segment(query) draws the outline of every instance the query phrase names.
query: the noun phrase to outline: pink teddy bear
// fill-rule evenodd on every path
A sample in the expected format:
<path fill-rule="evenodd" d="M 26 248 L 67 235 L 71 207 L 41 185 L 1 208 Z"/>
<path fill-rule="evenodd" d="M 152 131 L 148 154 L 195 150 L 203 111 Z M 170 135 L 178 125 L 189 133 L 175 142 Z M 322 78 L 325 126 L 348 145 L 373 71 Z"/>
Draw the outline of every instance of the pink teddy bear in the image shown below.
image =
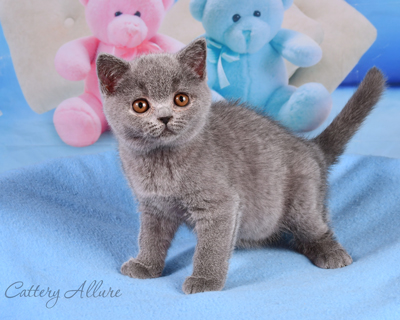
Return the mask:
<path fill-rule="evenodd" d="M 109 53 L 126 60 L 131 60 L 142 54 L 157 52 L 178 52 L 184 45 L 166 35 L 156 34 L 167 11 L 173 4 L 175 0 L 80 0 L 85 7 L 86 20 L 94 36 L 78 39 L 65 44 L 58 51 L 55 58 L 55 67 L 59 74 L 68 80 L 75 81 L 85 80 L 85 90 L 81 96 L 67 99 L 58 106 L 54 114 L 54 122 L 56 130 L 63 141 L 71 146 L 80 147 L 91 145 L 97 141 L 101 134 L 109 128 L 104 115 L 95 64 L 97 57 L 100 53 Z"/>

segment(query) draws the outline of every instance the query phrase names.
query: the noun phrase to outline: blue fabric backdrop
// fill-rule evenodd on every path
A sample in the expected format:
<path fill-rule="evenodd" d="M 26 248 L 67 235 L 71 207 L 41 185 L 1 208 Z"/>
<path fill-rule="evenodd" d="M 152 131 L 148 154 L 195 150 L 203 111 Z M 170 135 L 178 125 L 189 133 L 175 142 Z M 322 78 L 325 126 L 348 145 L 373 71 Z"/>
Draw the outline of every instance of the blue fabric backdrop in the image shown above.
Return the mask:
<path fill-rule="evenodd" d="M 122 174 L 116 152 L 65 159 L 57 159 L 40 165 L 6 173 L 0 176 L 0 319 L 59 319 L 314 319 L 400 319 L 400 222 L 399 218 L 400 184 L 400 160 L 374 157 L 345 156 L 331 175 L 331 196 L 329 201 L 332 214 L 332 224 L 339 240 L 352 256 L 355 263 L 342 269 L 326 270 L 317 268 L 305 257 L 284 246 L 251 250 L 236 250 L 231 259 L 227 283 L 224 291 L 185 296 L 181 289 L 183 281 L 192 272 L 192 258 L 196 241 L 194 234 L 184 227 L 177 234 L 167 258 L 165 271 L 160 279 L 138 280 L 123 276 L 119 271 L 121 263 L 138 253 L 139 214 L 127 183 Z M 94 280 L 104 282 L 100 290 L 120 290 L 119 297 L 93 298 L 93 290 L 86 291 Z M 33 289 L 59 291 L 59 300 L 48 297 L 34 297 L 27 292 L 33 285 Z M 74 297 L 72 290 L 77 290 L 83 285 L 82 299 L 79 291 Z"/>

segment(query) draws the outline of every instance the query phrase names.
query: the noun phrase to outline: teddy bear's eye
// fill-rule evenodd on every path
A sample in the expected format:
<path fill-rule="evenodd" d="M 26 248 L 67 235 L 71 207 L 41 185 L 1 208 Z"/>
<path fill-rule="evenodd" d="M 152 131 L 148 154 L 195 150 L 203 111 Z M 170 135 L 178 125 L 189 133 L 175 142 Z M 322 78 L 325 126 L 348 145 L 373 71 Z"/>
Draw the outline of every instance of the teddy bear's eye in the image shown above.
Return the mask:
<path fill-rule="evenodd" d="M 133 15 L 140 17 L 141 17 L 141 13 L 138 11 Z"/>
<path fill-rule="evenodd" d="M 261 12 L 259 11 L 255 11 L 254 14 L 255 17 L 260 17 L 261 16 Z"/>
<path fill-rule="evenodd" d="M 122 12 L 118 11 L 115 13 L 115 15 L 116 17 L 122 15 Z"/>
<path fill-rule="evenodd" d="M 235 14 L 232 18 L 234 22 L 236 22 L 240 20 L 241 16 L 239 14 Z"/>

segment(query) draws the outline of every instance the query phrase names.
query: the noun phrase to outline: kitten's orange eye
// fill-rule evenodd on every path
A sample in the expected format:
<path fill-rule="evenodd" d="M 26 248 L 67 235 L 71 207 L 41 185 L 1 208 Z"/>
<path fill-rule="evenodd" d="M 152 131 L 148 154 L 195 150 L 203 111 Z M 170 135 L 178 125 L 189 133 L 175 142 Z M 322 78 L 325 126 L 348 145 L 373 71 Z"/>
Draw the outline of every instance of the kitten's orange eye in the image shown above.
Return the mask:
<path fill-rule="evenodd" d="M 175 97 L 175 104 L 180 107 L 184 107 L 188 105 L 189 101 L 189 97 L 185 94 L 177 94 Z"/>
<path fill-rule="evenodd" d="M 138 99 L 140 100 L 136 100 L 133 104 L 133 110 L 137 113 L 143 113 L 149 110 L 149 105 L 147 101 L 143 99 Z"/>

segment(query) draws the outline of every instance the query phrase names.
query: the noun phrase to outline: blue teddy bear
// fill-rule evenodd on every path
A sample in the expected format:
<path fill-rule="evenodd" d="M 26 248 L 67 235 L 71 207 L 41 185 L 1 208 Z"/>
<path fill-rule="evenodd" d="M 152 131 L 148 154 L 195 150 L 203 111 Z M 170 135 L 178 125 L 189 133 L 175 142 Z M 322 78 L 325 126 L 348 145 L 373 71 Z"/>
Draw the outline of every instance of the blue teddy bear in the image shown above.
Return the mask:
<path fill-rule="evenodd" d="M 208 61 L 207 65 L 209 86 L 225 98 L 240 99 L 261 108 L 268 114 L 288 128 L 297 132 L 306 132 L 317 128 L 328 117 L 332 104 L 332 100 L 330 94 L 322 84 L 314 83 L 308 83 L 298 88 L 288 85 L 288 77 L 283 58 L 300 67 L 309 67 L 318 63 L 322 57 L 322 51 L 318 44 L 309 37 L 298 32 L 281 28 L 285 12 L 292 4 L 294 0 L 191 0 L 190 11 L 195 19 L 201 21 L 206 31 L 206 37 L 208 45 Z"/>

